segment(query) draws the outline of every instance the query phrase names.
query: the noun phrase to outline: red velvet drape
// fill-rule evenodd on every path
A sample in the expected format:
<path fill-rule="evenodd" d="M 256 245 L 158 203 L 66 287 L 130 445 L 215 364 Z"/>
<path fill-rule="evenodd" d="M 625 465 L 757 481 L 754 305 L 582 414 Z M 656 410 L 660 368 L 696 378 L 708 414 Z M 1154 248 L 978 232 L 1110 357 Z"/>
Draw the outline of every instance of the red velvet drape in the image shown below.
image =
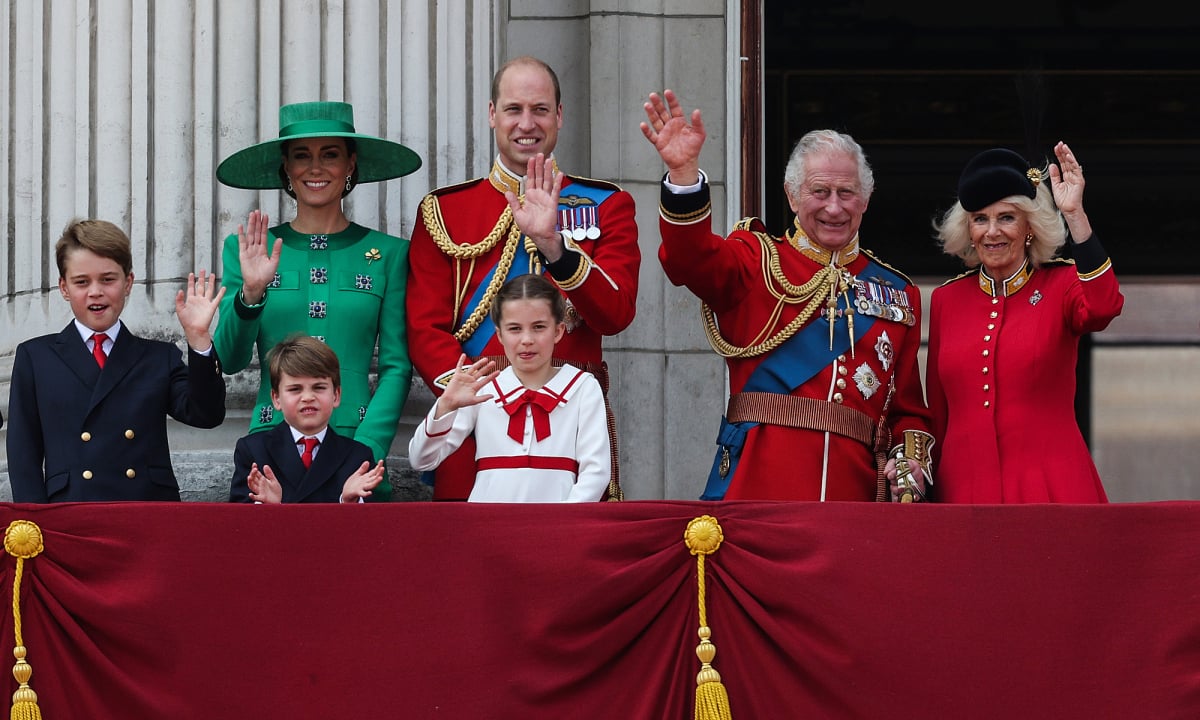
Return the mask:
<path fill-rule="evenodd" d="M 45 719 L 384 718 L 691 718 L 698 669 L 696 563 L 682 541 L 689 520 L 708 513 L 720 520 L 726 541 L 706 562 L 708 620 L 734 718 L 1200 718 L 1200 502 L 1092 505 L 968 506 L 783 503 L 626 502 L 567 506 L 436 504 L 268 506 L 108 503 L 49 506 L 0 505 L 0 521 L 31 520 L 45 533 L 45 552 L 25 565 L 21 609 L 33 687 Z M 11 659 L 12 608 L 0 612 L 0 650 Z M 15 559 L 2 557 L 2 592 L 10 599 Z M 16 686 L 5 664 L 8 700 Z"/>

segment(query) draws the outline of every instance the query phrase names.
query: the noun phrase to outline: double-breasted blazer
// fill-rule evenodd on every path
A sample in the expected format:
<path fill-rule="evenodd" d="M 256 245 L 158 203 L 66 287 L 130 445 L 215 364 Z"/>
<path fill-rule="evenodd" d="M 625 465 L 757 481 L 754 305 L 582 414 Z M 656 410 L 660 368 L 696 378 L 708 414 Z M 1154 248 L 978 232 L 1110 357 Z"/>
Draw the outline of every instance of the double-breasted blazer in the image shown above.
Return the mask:
<path fill-rule="evenodd" d="M 166 416 L 188 425 L 213 429 L 224 421 L 226 388 L 215 349 L 207 357 L 189 349 L 187 365 L 175 344 L 136 336 L 124 323 L 101 370 L 72 320 L 61 332 L 24 341 L 16 349 L 11 384 L 7 439 L 9 473 L 14 502 L 33 502 L 139 500 L 179 501 L 180 495 L 169 452 Z"/>

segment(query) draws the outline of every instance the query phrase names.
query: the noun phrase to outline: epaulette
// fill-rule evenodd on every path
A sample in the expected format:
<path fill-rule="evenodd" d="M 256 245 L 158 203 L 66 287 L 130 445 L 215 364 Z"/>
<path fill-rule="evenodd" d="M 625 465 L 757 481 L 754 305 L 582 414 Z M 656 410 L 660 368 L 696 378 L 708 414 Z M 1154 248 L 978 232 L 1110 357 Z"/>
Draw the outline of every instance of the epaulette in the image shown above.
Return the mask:
<path fill-rule="evenodd" d="M 956 276 L 945 281 L 940 285 L 944 286 L 962 279 L 976 275 L 980 272 L 978 268 L 973 268 L 965 271 Z"/>
<path fill-rule="evenodd" d="M 608 190 L 615 192 L 621 192 L 622 188 L 617 184 L 607 181 L 596 179 L 576 176 L 567 174 L 567 177 L 574 183 L 578 183 Z"/>
<path fill-rule="evenodd" d="M 860 246 L 860 251 L 872 259 L 876 263 L 887 269 L 905 280 L 910 285 L 914 285 L 913 281 L 908 275 L 880 259 L 874 253 Z"/>
<path fill-rule="evenodd" d="M 758 217 L 745 217 L 737 222 L 733 227 L 733 231 L 766 232 L 766 226 Z M 773 238 L 778 242 L 782 242 L 784 238 Z"/>
<path fill-rule="evenodd" d="M 427 194 L 437 196 L 449 194 L 472 187 L 482 182 L 485 182 L 489 179 L 486 177 L 481 177 L 462 182 L 437 188 Z"/>

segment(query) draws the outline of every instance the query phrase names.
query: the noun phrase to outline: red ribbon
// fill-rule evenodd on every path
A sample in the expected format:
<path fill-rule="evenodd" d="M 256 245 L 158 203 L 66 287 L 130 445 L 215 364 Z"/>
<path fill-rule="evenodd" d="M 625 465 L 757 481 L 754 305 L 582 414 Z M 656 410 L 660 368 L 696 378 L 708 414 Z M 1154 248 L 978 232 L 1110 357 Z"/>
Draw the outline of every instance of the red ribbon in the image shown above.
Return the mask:
<path fill-rule="evenodd" d="M 508 434 L 514 441 L 520 443 L 523 439 L 525 424 L 525 408 L 529 407 L 533 418 L 536 441 L 543 441 L 551 435 L 549 414 L 559 403 L 558 399 L 537 391 L 527 389 L 520 397 L 504 405 L 504 409 L 510 416 Z"/>

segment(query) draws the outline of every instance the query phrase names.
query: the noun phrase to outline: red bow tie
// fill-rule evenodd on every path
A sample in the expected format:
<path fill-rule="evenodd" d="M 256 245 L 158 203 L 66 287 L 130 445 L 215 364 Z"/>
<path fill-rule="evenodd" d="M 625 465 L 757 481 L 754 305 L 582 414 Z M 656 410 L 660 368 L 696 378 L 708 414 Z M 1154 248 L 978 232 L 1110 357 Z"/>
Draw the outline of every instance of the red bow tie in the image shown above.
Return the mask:
<path fill-rule="evenodd" d="M 529 407 L 533 418 L 536 441 L 544 441 L 551 433 L 549 414 L 559 403 L 558 399 L 544 393 L 527 389 L 521 396 L 509 402 L 503 406 L 505 410 L 510 416 L 508 435 L 516 442 L 520 443 L 523 439 L 525 424 L 525 408 Z"/>

